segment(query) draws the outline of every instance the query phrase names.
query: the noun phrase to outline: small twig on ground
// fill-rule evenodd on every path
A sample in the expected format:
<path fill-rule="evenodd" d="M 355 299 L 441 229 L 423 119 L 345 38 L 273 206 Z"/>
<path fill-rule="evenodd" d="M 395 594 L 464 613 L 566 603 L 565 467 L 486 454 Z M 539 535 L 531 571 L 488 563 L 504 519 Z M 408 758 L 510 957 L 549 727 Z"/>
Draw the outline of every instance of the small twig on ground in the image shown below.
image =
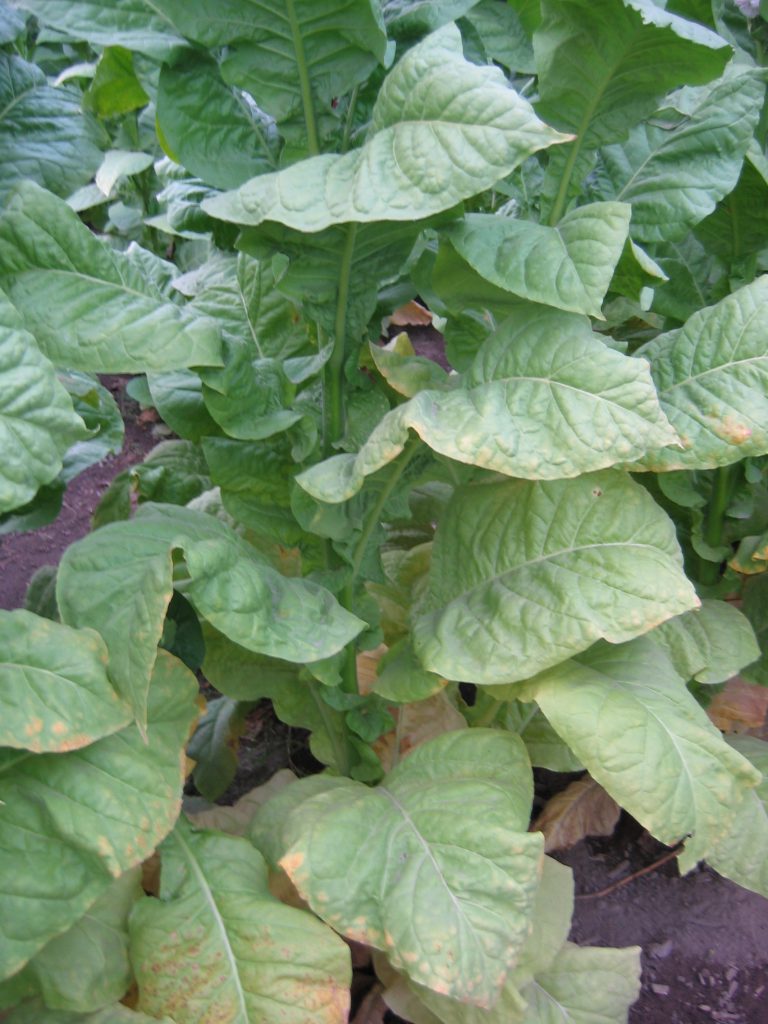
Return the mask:
<path fill-rule="evenodd" d="M 614 883 L 598 891 L 589 893 L 579 894 L 574 898 L 578 899 L 592 899 L 602 897 L 612 893 L 627 884 L 645 875 L 654 871 L 671 860 L 677 857 L 682 850 L 683 846 L 682 840 L 676 846 L 652 863 L 620 879 Z"/>

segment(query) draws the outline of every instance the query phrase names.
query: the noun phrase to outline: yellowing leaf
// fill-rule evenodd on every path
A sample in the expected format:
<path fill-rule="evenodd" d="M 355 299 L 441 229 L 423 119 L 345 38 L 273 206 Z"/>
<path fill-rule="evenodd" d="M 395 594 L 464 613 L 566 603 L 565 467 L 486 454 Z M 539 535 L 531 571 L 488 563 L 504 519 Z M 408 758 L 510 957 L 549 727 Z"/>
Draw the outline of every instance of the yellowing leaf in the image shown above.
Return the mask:
<path fill-rule="evenodd" d="M 287 785 L 296 780 L 294 773 L 288 769 L 281 769 L 273 775 L 267 783 L 252 789 L 241 797 L 231 806 L 212 805 L 210 808 L 188 815 L 196 826 L 207 829 L 213 829 L 237 836 L 245 836 L 248 832 L 252 819 L 260 807 Z"/>
<path fill-rule="evenodd" d="M 569 848 L 586 836 L 604 836 L 612 833 L 620 814 L 620 807 L 593 778 L 588 775 L 572 783 L 549 800 L 541 813 L 531 827 L 533 831 L 541 831 L 545 837 L 545 853 Z"/>

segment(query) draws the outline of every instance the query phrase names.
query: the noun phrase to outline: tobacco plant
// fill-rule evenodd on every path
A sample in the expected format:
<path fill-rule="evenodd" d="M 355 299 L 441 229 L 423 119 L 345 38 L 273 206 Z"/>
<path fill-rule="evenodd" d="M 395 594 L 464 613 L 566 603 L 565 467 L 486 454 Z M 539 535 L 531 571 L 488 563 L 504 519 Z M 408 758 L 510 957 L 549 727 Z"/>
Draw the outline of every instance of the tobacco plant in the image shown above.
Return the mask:
<path fill-rule="evenodd" d="M 746 4 L 636 0 L 450 0 L 200 0 L 22 0 L 0 4 L 0 508 L 4 533 L 52 520 L 71 477 L 121 444 L 122 419 L 96 374 L 133 374 L 132 394 L 157 410 L 175 435 L 113 483 L 96 512 L 93 531 L 32 583 L 26 609 L 0 613 L 0 1005 L 7 1021 L 342 1022 L 349 1012 L 350 939 L 371 947 L 388 1004 L 405 1020 L 421 1022 L 623 1022 L 638 991 L 639 949 L 580 948 L 567 942 L 574 893 L 571 872 L 545 853 L 543 832 L 530 830 L 534 766 L 588 775 L 662 843 L 681 846 L 681 872 L 702 862 L 768 897 L 765 740 L 721 733 L 703 709 L 734 673 L 765 685 L 768 593 L 768 165 L 765 154 L 763 19 Z M 234 774 L 232 747 L 250 706 L 265 697 L 287 724 L 305 729 L 323 772 L 298 780 L 286 772 L 230 810 L 181 803 L 186 777 L 214 801 Z M 443 365 L 416 353 L 406 332 L 380 342 L 382 318 L 418 297 L 446 339 Z M 202 713 L 196 670 L 219 692 Z"/>

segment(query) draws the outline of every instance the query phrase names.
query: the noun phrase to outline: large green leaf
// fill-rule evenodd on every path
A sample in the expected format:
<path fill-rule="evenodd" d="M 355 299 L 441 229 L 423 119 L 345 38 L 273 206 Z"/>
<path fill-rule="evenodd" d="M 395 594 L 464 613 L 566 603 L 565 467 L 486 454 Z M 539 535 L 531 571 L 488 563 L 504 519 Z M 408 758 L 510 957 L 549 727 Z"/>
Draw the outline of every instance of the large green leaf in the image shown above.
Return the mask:
<path fill-rule="evenodd" d="M 149 738 L 145 739 L 134 725 L 79 750 L 67 753 L 37 754 L 0 751 L 0 880 L 0 978 L 12 975 L 51 939 L 75 924 L 115 878 L 144 860 L 171 829 L 179 811 L 183 778 L 182 752 L 196 708 L 197 683 L 193 675 L 169 654 L 161 652 L 155 668 L 148 712 Z"/>
<path fill-rule="evenodd" d="M 268 124 L 260 111 L 251 108 L 245 98 L 222 81 L 218 63 L 196 51 L 172 66 L 165 65 L 161 70 L 157 98 L 157 117 L 164 144 L 177 161 L 205 182 L 218 188 L 235 188 L 256 175 L 276 170 L 275 145 L 270 145 Z"/>
<path fill-rule="evenodd" d="M 658 98 L 682 83 L 701 84 L 719 76 L 731 54 L 730 46 L 719 36 L 700 25 L 671 14 L 647 0 L 611 0 L 598 6 L 586 0 L 543 0 L 542 21 L 533 36 L 540 88 L 539 112 L 561 130 L 577 132 L 579 141 L 574 146 L 591 148 L 624 139 L 631 127 L 653 112 Z"/>
<path fill-rule="evenodd" d="M 625 144 L 605 147 L 600 155 L 611 187 L 610 195 L 632 204 L 632 236 L 639 241 L 674 241 L 682 239 L 692 227 L 714 210 L 716 204 L 736 186 L 744 156 L 758 120 L 765 88 L 763 72 L 743 70 L 741 74 L 730 76 L 706 92 L 694 110 L 673 125 L 645 124 L 634 129 Z"/>
<path fill-rule="evenodd" d="M 532 305 L 503 323 L 483 344 L 460 387 L 443 391 L 423 391 L 385 416 L 356 455 L 338 455 L 303 472 L 296 479 L 316 499 L 327 502 L 344 501 L 359 490 L 367 476 L 393 460 L 402 451 L 411 428 L 435 451 L 462 462 L 525 479 L 561 479 L 604 468 L 622 460 L 624 451 L 649 449 L 658 437 L 664 445 L 677 440 L 662 412 L 647 367 L 606 347 L 593 333 L 586 318 Z"/>
<path fill-rule="evenodd" d="M 90 115 L 82 113 L 80 94 L 65 87 L 55 87 L 49 84 L 42 70 L 14 55 L 0 53 L 0 201 L 4 200 L 11 187 L 22 179 L 31 179 L 62 196 L 66 196 L 88 181 L 101 162 L 100 146 L 105 140 L 100 128 Z"/>
<path fill-rule="evenodd" d="M 40 993 L 47 1007 L 79 1014 L 99 1010 L 122 998 L 130 986 L 133 977 L 128 957 L 128 916 L 141 891 L 141 868 L 137 866 L 116 878 L 79 921 L 70 929 L 47 944 L 9 984 L 27 983 L 30 994 Z"/>
<path fill-rule="evenodd" d="M 434 543 L 429 595 L 414 625 L 416 651 L 426 668 L 448 678 L 490 684 L 523 679 L 588 647 L 601 636 L 616 644 L 643 633 L 660 622 L 698 605 L 698 600 L 682 569 L 682 560 L 673 525 L 646 491 L 622 473 L 607 471 L 568 481 L 542 482 L 513 481 L 465 486 L 457 490 L 439 525 Z"/>
<path fill-rule="evenodd" d="M 0 513 L 22 506 L 34 496 L 40 486 L 53 480 L 61 468 L 63 455 L 75 441 L 85 438 L 88 433 L 82 419 L 76 414 L 66 390 L 57 379 L 54 367 L 39 350 L 33 337 L 24 330 L 20 315 L 0 290 L 0 448 L 3 454 L 0 469 Z"/>
<path fill-rule="evenodd" d="M 763 774 L 762 782 L 758 786 L 739 807 L 733 820 L 729 831 L 708 853 L 707 860 L 717 871 L 741 885 L 768 898 L 768 742 L 749 736 L 730 736 L 727 741 Z"/>
<path fill-rule="evenodd" d="M 100 637 L 91 630 L 77 630 L 22 610 L 0 612 L 0 746 L 24 749 L 36 752 L 63 752 L 80 748 L 127 725 L 131 720 L 130 708 L 118 698 L 107 674 L 107 651 Z"/>
<path fill-rule="evenodd" d="M 695 234 L 710 253 L 722 257 L 731 266 L 760 252 L 765 248 L 766 233 L 768 229 L 768 162 L 757 145 L 753 143 L 748 152 L 736 188 L 719 203 L 716 210 L 696 227 Z"/>
<path fill-rule="evenodd" d="M 62 619 L 73 626 L 88 623 L 103 635 L 110 653 L 110 672 L 122 695 L 129 700 L 140 724 L 144 722 L 150 673 L 156 657 L 165 614 L 173 589 L 173 553 L 183 551 L 188 577 L 176 584 L 200 615 L 240 645 L 257 652 L 296 662 L 314 661 L 336 653 L 361 630 L 363 623 L 341 607 L 327 590 L 311 581 L 282 577 L 228 527 L 212 516 L 178 507 L 146 503 L 133 520 L 106 525 L 70 547 L 62 559 L 57 584 L 57 596 Z"/>
<path fill-rule="evenodd" d="M 750 455 L 768 454 L 768 353 L 765 342 L 768 325 L 768 276 L 762 276 L 714 305 L 695 312 L 683 327 L 659 336 L 640 350 L 640 354 L 649 360 L 662 407 L 683 442 L 684 450 L 669 447 L 650 453 L 641 459 L 637 468 L 658 471 L 685 469 L 706 469 L 730 464 Z"/>
<path fill-rule="evenodd" d="M 650 634 L 650 638 L 666 649 L 678 674 L 686 680 L 694 679 L 705 684 L 722 683 L 761 656 L 754 631 L 747 617 L 735 607 L 719 600 L 704 600 L 700 609 L 675 617 L 660 625 Z"/>
<path fill-rule="evenodd" d="M 639 995 L 641 983 L 640 947 L 617 948 L 581 947 L 567 942 L 561 949 L 554 965 L 543 972 L 522 992 L 529 1004 L 522 1024 L 626 1024 L 629 1009 Z"/>
<path fill-rule="evenodd" d="M 50 361 L 69 368 L 103 372 L 138 372 L 177 369 L 186 365 L 220 365 L 220 341 L 216 324 L 164 299 L 152 279 L 140 269 L 137 262 L 99 242 L 66 203 L 28 181 L 20 185 L 0 218 L 0 281 Z"/>
<path fill-rule="evenodd" d="M 18 0 L 19 4 L 36 15 L 42 24 L 57 29 L 76 40 L 85 40 L 98 46 L 120 45 L 128 49 L 155 55 L 162 54 L 175 46 L 182 45 L 184 41 L 173 29 L 169 21 L 161 12 L 158 3 L 141 0 L 22 0 Z"/>
<path fill-rule="evenodd" d="M 284 849 L 279 862 L 316 913 L 347 936 L 386 951 L 392 963 L 415 980 L 440 993 L 480 1006 L 490 1006 L 497 996 L 527 934 L 541 867 L 541 835 L 527 833 L 533 784 L 527 754 L 519 738 L 503 732 L 477 729 L 449 733 L 419 746 L 373 790 L 348 780 L 336 780 L 333 789 L 317 793 L 311 779 L 307 798 L 300 801 L 302 781 L 286 788 L 289 809 L 276 842 Z M 282 793 L 267 804 L 271 816 L 281 811 Z"/>
<path fill-rule="evenodd" d="M 510 88 L 499 68 L 474 66 L 464 59 L 459 30 L 448 25 L 409 50 L 387 78 L 376 100 L 368 136 L 362 148 L 343 155 L 324 154 L 249 182 L 236 191 L 204 201 L 203 208 L 214 217 L 254 225 L 270 219 L 302 231 L 317 231 L 336 223 L 423 218 L 446 210 L 504 177 L 532 153 L 565 139 L 538 120 L 529 104 Z"/>
<path fill-rule="evenodd" d="M 728 745 L 689 692 L 664 652 L 645 638 L 618 646 L 601 643 L 575 658 L 549 669 L 521 687 L 522 696 L 535 700 L 556 730 L 575 752 L 594 779 L 602 785 L 616 801 L 665 844 L 671 845 L 686 839 L 686 846 L 679 859 L 683 871 L 689 870 L 727 834 L 737 809 L 760 779 L 760 774 Z"/>
<path fill-rule="evenodd" d="M 26 20 L 24 16 L 12 7 L 6 0 L 2 0 L 0 4 L 0 44 L 4 44 L 14 42 L 16 38 L 20 35 L 25 28 Z"/>
<path fill-rule="evenodd" d="M 602 318 L 601 305 L 626 241 L 632 209 L 626 203 L 606 202 L 579 207 L 566 214 L 555 228 L 528 221 L 483 214 L 470 214 L 446 234 L 458 252 L 472 267 L 493 284 L 531 301 Z"/>
<path fill-rule="evenodd" d="M 203 437 L 220 433 L 220 429 L 206 409 L 202 395 L 202 383 L 198 374 L 190 370 L 184 369 L 166 373 L 148 373 L 147 382 L 152 401 L 164 421 L 180 437 L 199 443 Z"/>
<path fill-rule="evenodd" d="M 163 845 L 160 899 L 144 898 L 131 918 L 132 958 L 139 988 L 139 1009 L 154 1016 L 171 1013 L 176 1024 L 201 1024 L 204 1020 L 233 1024 L 278 1020 L 287 1024 L 304 1024 L 308 1019 L 323 1024 L 342 1024 L 347 1020 L 351 971 L 348 947 L 328 928 L 307 912 L 283 905 L 268 890 L 266 864 L 257 850 L 245 839 L 208 832 L 197 833 L 181 823 Z"/>
<path fill-rule="evenodd" d="M 165 1017 L 158 1022 L 157 1018 L 133 1011 L 120 1002 L 94 1013 L 80 1013 L 61 1010 L 52 1010 L 40 1002 L 34 1001 L 26 1004 L 11 1012 L 4 1020 L 4 1024 L 40 1024 L 44 1020 L 46 1024 L 176 1024 L 171 1018 Z"/>

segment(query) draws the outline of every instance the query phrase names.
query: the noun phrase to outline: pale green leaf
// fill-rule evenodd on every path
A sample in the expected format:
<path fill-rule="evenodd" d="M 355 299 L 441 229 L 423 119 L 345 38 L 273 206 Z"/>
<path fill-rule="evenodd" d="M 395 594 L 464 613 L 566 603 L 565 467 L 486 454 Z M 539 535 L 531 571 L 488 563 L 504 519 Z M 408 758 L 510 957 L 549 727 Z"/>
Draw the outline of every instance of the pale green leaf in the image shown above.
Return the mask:
<path fill-rule="evenodd" d="M 741 73 L 726 78 L 704 94 L 699 104 L 689 115 L 672 125 L 645 124 L 634 129 L 625 145 L 605 147 L 600 154 L 612 189 L 610 194 L 632 205 L 632 236 L 640 242 L 681 240 L 692 227 L 714 210 L 716 204 L 736 186 L 743 160 L 757 122 L 765 89 L 763 71 L 741 69 Z"/>
<path fill-rule="evenodd" d="M 24 329 L 20 316 L 0 289 L 0 449 L 3 455 L 0 470 L 0 513 L 20 507 L 33 498 L 39 487 L 52 481 L 61 469 L 63 456 L 73 443 L 88 436 L 85 425 L 75 411 L 66 390 L 57 379 L 54 367 L 39 350 L 33 337 Z"/>
<path fill-rule="evenodd" d="M 486 214 L 469 214 L 455 227 L 448 230 L 447 236 L 460 255 L 480 274 L 494 284 L 523 298 L 565 310 L 602 317 L 601 305 L 626 241 L 632 209 L 627 203 L 605 202 L 579 207 L 566 214 L 556 227 Z"/>
<path fill-rule="evenodd" d="M 169 20 L 159 11 L 157 3 L 143 0 L 23 0 L 23 6 L 37 16 L 43 25 L 56 29 L 78 40 L 84 40 L 103 47 L 117 45 L 153 55 L 162 55 L 172 47 L 184 44 L 184 40 L 174 32 Z"/>
<path fill-rule="evenodd" d="M 536 705 L 522 704 L 515 698 L 508 706 L 502 720 L 506 728 L 520 735 L 526 745 L 532 765 L 556 772 L 574 772 L 583 770 L 583 765 L 567 745 L 555 731 Z M 503 685 L 487 691 L 490 696 L 502 699 Z M 517 684 L 512 684 L 511 689 L 517 690 Z"/>
<path fill-rule="evenodd" d="M 0 44 L 12 43 L 21 33 L 25 29 L 26 18 L 6 1 L 8 0 L 3 0 L 0 4 Z"/>
<path fill-rule="evenodd" d="M 666 649 L 678 674 L 686 680 L 693 679 L 705 684 L 715 684 L 724 682 L 760 656 L 760 650 L 748 618 L 734 606 L 720 600 L 704 600 L 700 608 L 668 620 L 653 630 L 649 637 Z"/>
<path fill-rule="evenodd" d="M 131 918 L 132 958 L 139 988 L 139 1008 L 154 1016 L 172 1013 L 175 1024 L 248 1024 L 252 1021 L 280 1020 L 290 1024 L 305 1024 L 309 1019 L 324 1024 L 340 1024 L 347 1020 L 351 974 L 348 948 L 332 931 L 309 914 L 280 903 L 268 890 L 266 865 L 257 850 L 245 839 L 208 832 L 197 833 L 180 824 L 162 847 L 161 899 L 144 898 Z"/>
<path fill-rule="evenodd" d="M 111 392 L 99 382 L 95 376 L 77 371 L 60 371 L 58 375 L 59 380 L 70 396 L 75 412 L 80 416 L 89 432 L 89 436 L 76 442 L 68 448 L 64 456 L 60 478 L 68 483 L 86 469 L 110 455 L 118 454 L 122 450 L 125 434 L 125 427 L 120 410 Z"/>
<path fill-rule="evenodd" d="M 682 328 L 661 335 L 640 350 L 640 354 L 649 360 L 662 408 L 682 440 L 684 449 L 668 447 L 644 456 L 635 468 L 659 471 L 714 468 L 738 461 L 744 457 L 768 453 L 768 356 L 765 341 L 768 325 L 768 276 L 762 276 L 714 305 L 694 313 Z"/>
<path fill-rule="evenodd" d="M 70 368 L 102 372 L 129 372 L 176 369 L 193 365 L 220 365 L 219 329 L 211 319 L 194 316 L 181 307 L 165 300 L 154 282 L 130 258 L 101 243 L 64 202 L 28 181 L 19 186 L 0 218 L 0 281 L 50 361 Z"/>
<path fill-rule="evenodd" d="M 195 762 L 193 777 L 195 787 L 202 796 L 211 801 L 218 799 L 234 779 L 237 769 L 237 745 L 244 728 L 245 705 L 226 697 L 218 697 L 208 701 L 205 713 L 198 723 L 187 749 L 188 756 Z"/>
<path fill-rule="evenodd" d="M 446 372 L 440 365 L 428 358 L 416 356 L 407 334 L 403 332 L 385 346 L 370 343 L 369 350 L 376 368 L 395 391 L 409 398 L 426 389 L 446 389 L 458 380 L 451 381 Z"/>
<path fill-rule="evenodd" d="M 754 736 L 728 736 L 728 742 L 763 774 L 762 782 L 758 786 L 739 807 L 728 832 L 707 855 L 707 860 L 718 872 L 742 886 L 768 898 L 768 743 Z"/>
<path fill-rule="evenodd" d="M 481 0 L 474 3 L 465 16 L 467 20 L 479 35 L 487 55 L 490 59 L 503 65 L 511 71 L 521 74 L 535 74 L 536 70 L 531 40 L 525 28 L 520 15 L 511 3 L 500 5 L 494 0 Z M 433 6 L 437 8 L 445 7 L 444 2 Z"/>
<path fill-rule="evenodd" d="M 130 708 L 118 698 L 107 674 L 107 651 L 99 635 L 90 629 L 78 630 L 22 610 L 0 612 L 0 746 L 30 750 L 37 753 L 74 750 L 85 746 L 126 726 L 132 719 Z"/>
<path fill-rule="evenodd" d="M 527 832 L 532 792 L 531 772 L 522 742 L 510 734 L 489 730 L 466 730 L 446 734 L 419 746 L 373 790 L 351 781 L 298 803 L 284 820 L 281 839 L 285 851 L 279 862 L 315 912 L 349 937 L 386 951 L 393 965 L 437 992 L 483 1007 L 493 1004 L 527 934 L 540 869 L 541 837 Z M 285 790 L 293 802 L 305 784 L 300 781 Z M 266 807 L 280 804 L 282 793 Z"/>
<path fill-rule="evenodd" d="M 639 635 L 661 622 L 699 604 L 684 571 L 673 524 L 644 489 L 623 474 L 611 471 L 582 476 L 572 481 L 541 482 L 513 481 L 459 487 L 438 526 L 433 553 L 429 595 L 414 625 L 415 648 L 425 668 L 451 679 L 496 684 L 523 679 L 588 647 L 602 636 L 615 644 Z"/>
<path fill-rule="evenodd" d="M 752 765 L 729 746 L 686 688 L 665 653 L 644 637 L 619 646 L 602 644 L 541 674 L 522 687 L 525 699 L 535 699 L 555 729 L 572 748 L 594 779 L 649 831 L 668 846 L 686 839 L 686 846 L 678 861 L 685 872 L 708 854 L 727 833 L 738 807 L 761 778 Z"/>
<path fill-rule="evenodd" d="M 336 653 L 360 631 L 363 623 L 340 606 L 329 592 L 314 582 L 283 577 L 221 521 L 204 513 L 172 506 L 146 503 L 133 520 L 108 524 L 70 547 L 61 561 L 56 594 L 63 620 L 73 626 L 87 623 L 100 631 L 110 652 L 110 669 L 115 684 L 132 705 L 139 724 L 143 722 L 150 672 L 155 659 L 165 614 L 173 590 L 172 556 L 175 551 L 183 552 L 189 577 L 176 585 L 200 615 L 240 645 L 252 651 L 297 662 L 313 661 Z"/>
<path fill-rule="evenodd" d="M 387 30 L 396 38 L 418 36 L 434 31 L 440 27 L 465 15 L 477 4 L 477 0 L 382 0 L 382 9 Z"/>
<path fill-rule="evenodd" d="M 68 87 L 56 88 L 49 84 L 42 70 L 14 55 L 0 53 L 0 200 L 4 200 L 12 186 L 23 179 L 31 179 L 65 197 L 89 180 L 101 161 L 100 145 L 104 142 L 101 130 L 91 116 L 82 112 L 79 92 Z"/>
<path fill-rule="evenodd" d="M 121 178 L 135 175 L 145 170 L 153 164 L 154 158 L 148 153 L 114 149 L 107 152 L 95 176 L 95 184 L 107 197 Z"/>
<path fill-rule="evenodd" d="M 328 502 L 344 501 L 360 490 L 365 478 L 396 458 L 405 445 L 411 428 L 434 450 L 459 461 L 524 479 L 560 479 L 607 467 L 625 459 L 624 452 L 647 450 L 659 441 L 665 445 L 677 440 L 660 408 L 647 366 L 606 347 L 593 333 L 586 318 L 531 305 L 505 322 L 485 341 L 460 386 L 448 391 L 421 391 L 408 402 L 395 408 L 382 420 L 356 455 L 337 455 L 296 476 L 300 485 L 317 499 Z"/>
<path fill-rule="evenodd" d="M 47 1008 L 82 1013 L 100 1010 L 122 998 L 130 986 L 133 978 L 128 956 L 128 917 L 141 891 L 141 868 L 136 866 L 117 878 L 73 927 L 47 944 L 30 962 L 24 970 L 41 994 Z"/>
<path fill-rule="evenodd" d="M 159 1022 L 157 1017 L 149 1017 L 142 1013 L 137 1013 L 120 1002 L 94 1013 L 80 1013 L 61 1010 L 52 1010 L 41 1003 L 31 1002 L 20 1006 L 4 1019 L 4 1024 L 40 1024 L 44 1020 L 46 1024 L 176 1024 L 170 1018 L 164 1017 Z"/>
<path fill-rule="evenodd" d="M 554 965 L 540 974 L 523 993 L 529 1004 L 522 1024 L 626 1024 L 629 1009 L 640 993 L 640 947 L 618 948 L 580 947 L 567 942 L 561 950 Z"/>
<path fill-rule="evenodd" d="M 156 663 L 149 700 L 147 740 L 135 725 L 70 753 L 36 754 L 7 750 L 0 752 L 0 879 L 0 977 L 10 976 L 51 939 L 70 928 L 108 888 L 112 880 L 144 860 L 171 829 L 179 811 L 184 777 L 182 752 L 196 708 L 197 683 L 193 675 L 170 655 L 162 651 Z"/>
<path fill-rule="evenodd" d="M 153 404 L 158 410 L 164 422 L 179 436 L 197 443 L 204 437 L 220 433 L 220 429 L 206 409 L 202 395 L 202 383 L 198 374 L 190 370 L 181 370 L 165 373 L 148 373 L 147 383 Z"/>
<path fill-rule="evenodd" d="M 120 46 L 109 46 L 103 51 L 95 68 L 95 72 L 84 101 L 101 117 L 105 118 L 123 115 L 146 105 L 149 101 L 149 97 L 136 75 L 134 68 L 134 55 L 130 50 Z"/>
<path fill-rule="evenodd" d="M 510 88 L 499 68 L 473 66 L 463 58 L 459 30 L 448 25 L 409 50 L 387 78 L 376 100 L 367 140 L 361 148 L 342 155 L 323 154 L 247 183 L 240 190 L 204 201 L 203 208 L 214 217 L 254 225 L 269 219 L 303 231 L 317 231 L 336 223 L 423 218 L 446 210 L 504 177 L 532 153 L 565 139 L 538 120 L 529 104 Z"/>
<path fill-rule="evenodd" d="M 734 190 L 723 199 L 713 213 L 695 227 L 695 235 L 711 254 L 721 257 L 731 266 L 739 261 L 760 253 L 765 247 L 766 233 L 768 229 L 768 163 L 754 140 L 741 169 L 741 174 Z"/>

